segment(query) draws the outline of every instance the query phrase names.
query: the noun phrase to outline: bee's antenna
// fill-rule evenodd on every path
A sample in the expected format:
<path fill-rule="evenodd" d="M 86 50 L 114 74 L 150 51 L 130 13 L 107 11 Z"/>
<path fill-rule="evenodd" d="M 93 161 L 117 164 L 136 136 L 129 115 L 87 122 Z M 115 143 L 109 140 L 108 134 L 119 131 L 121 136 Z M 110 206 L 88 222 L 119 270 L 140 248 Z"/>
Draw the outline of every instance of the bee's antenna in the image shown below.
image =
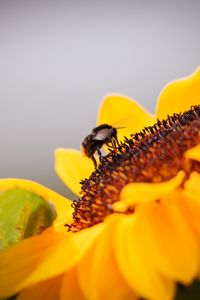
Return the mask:
<path fill-rule="evenodd" d="M 127 127 L 125 127 L 114 127 L 117 129 L 123 129 Z"/>

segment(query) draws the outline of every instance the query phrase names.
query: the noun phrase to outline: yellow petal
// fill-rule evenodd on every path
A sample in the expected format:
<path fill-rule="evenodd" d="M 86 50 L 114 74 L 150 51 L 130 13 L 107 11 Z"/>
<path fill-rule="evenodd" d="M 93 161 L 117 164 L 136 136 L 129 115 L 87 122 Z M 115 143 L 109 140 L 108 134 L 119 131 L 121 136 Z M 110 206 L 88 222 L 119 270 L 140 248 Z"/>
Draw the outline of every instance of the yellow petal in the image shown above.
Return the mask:
<path fill-rule="evenodd" d="M 192 172 L 189 178 L 189 180 L 187 180 L 184 186 L 186 191 L 190 191 L 195 195 L 196 195 L 200 196 L 200 174 L 196 172 Z"/>
<path fill-rule="evenodd" d="M 187 158 L 194 160 L 200 161 L 200 145 L 198 145 L 194 147 L 185 152 L 185 155 L 183 155 Z"/>
<path fill-rule="evenodd" d="M 10 295 L 34 284 L 57 276 L 72 268 L 78 262 L 91 246 L 94 242 L 101 230 L 101 224 L 90 229 L 84 230 L 78 233 L 73 234 L 61 231 L 57 231 L 53 232 L 48 230 L 38 236 L 35 236 L 23 241 L 16 245 L 7 249 L 0 254 L 0 297 Z"/>
<path fill-rule="evenodd" d="M 160 274 L 153 264 L 151 258 L 152 253 L 146 242 L 146 238 L 148 234 L 143 227 L 143 223 L 141 219 L 135 214 L 131 216 L 124 216 L 120 218 L 118 224 L 114 233 L 114 245 L 115 253 L 119 267 L 125 279 L 130 286 L 140 297 L 148 299 L 157 300 L 172 300 L 175 292 L 175 284 L 161 275 Z"/>
<path fill-rule="evenodd" d="M 86 300 L 83 295 L 79 285 L 77 272 L 76 268 L 73 269 L 67 272 L 63 275 L 62 283 L 59 300 Z M 87 285 L 91 283 L 87 282 Z M 85 276 L 86 277 L 87 277 L 86 273 Z M 44 299 L 46 299 L 45 297 Z"/>
<path fill-rule="evenodd" d="M 79 262 L 83 256 L 89 249 L 91 247 L 102 230 L 102 224 L 100 224 L 95 226 L 77 233 L 71 234 L 66 234 L 66 238 L 65 238 L 56 245 L 50 249 L 41 262 L 28 278 L 22 283 L 21 287 L 25 287 L 46 279 L 59 275 L 69 270 L 75 266 Z"/>
<path fill-rule="evenodd" d="M 197 242 L 199 245 L 200 248 L 200 221 L 199 223 L 200 215 L 200 202 L 199 200 L 200 198 L 196 196 L 198 195 L 194 195 L 189 191 L 184 191 L 184 192 L 181 198 L 177 199 L 177 205 L 187 221 L 188 224 L 197 237 Z"/>
<path fill-rule="evenodd" d="M 157 104 L 156 117 L 161 120 L 167 117 L 167 115 L 171 115 L 174 113 L 178 113 L 183 112 L 190 109 L 192 105 L 200 105 L 200 67 L 198 67 L 193 74 L 187 77 L 176 80 L 166 85 L 159 96 Z"/>
<path fill-rule="evenodd" d="M 71 189 L 75 194 L 80 196 L 80 190 L 81 188 L 80 181 L 84 179 L 89 177 L 94 170 L 94 166 L 92 160 L 83 155 L 80 151 L 72 149 L 64 149 L 60 148 L 55 150 L 55 169 L 58 175 L 61 179 L 67 186 L 67 187 Z"/>
<path fill-rule="evenodd" d="M 198 238 L 199 246 L 200 244 L 200 221 L 199 223 L 200 215 L 200 174 L 193 172 L 190 176 L 189 180 L 185 183 L 184 189 L 182 192 L 182 197 L 179 199 L 177 199 L 177 204 L 184 215 L 194 232 L 197 234 Z"/>
<path fill-rule="evenodd" d="M 6 179 L 0 179 L 0 190 L 7 190 L 16 188 L 20 188 L 25 190 L 30 191 L 42 197 L 46 200 L 48 200 L 53 203 L 55 207 L 57 215 L 57 217 L 55 221 L 54 220 L 55 224 L 71 223 L 72 219 L 72 214 L 73 210 L 71 206 L 71 201 L 55 192 L 44 186 L 35 182 L 27 180 L 21 179 L 15 179 L 10 178 Z"/>
<path fill-rule="evenodd" d="M 91 248 L 86 257 L 84 257 L 78 268 L 79 270 L 79 277 L 80 283 L 86 299 L 97 300 L 105 299 L 114 300 L 136 299 L 136 296 L 124 280 L 117 266 L 113 251 L 113 245 L 112 241 L 113 233 L 113 228 L 115 228 L 117 219 L 115 218 L 109 217 L 105 224 L 105 228 L 98 240 L 96 241 L 95 245 Z"/>
<path fill-rule="evenodd" d="M 8 248 L 2 252 L 0 252 L 0 297 L 7 297 L 18 292 L 20 290 L 19 285 L 24 281 L 27 276 L 33 272 L 33 271 L 41 261 L 48 251 L 64 239 L 66 234 L 55 231 L 53 228 L 49 228 L 40 235 L 34 236 L 30 238 L 23 240 L 19 243 L 15 245 Z"/>
<path fill-rule="evenodd" d="M 62 278 L 62 276 L 59 276 L 54 278 L 37 284 L 29 288 L 22 291 L 17 298 L 17 300 L 42 300 L 46 299 L 51 300 L 59 300 L 60 289 Z M 73 298 L 67 298 L 71 300 Z"/>
<path fill-rule="evenodd" d="M 155 118 L 143 108 L 140 106 L 133 100 L 125 96 L 114 94 L 110 94 L 104 98 L 99 110 L 98 117 L 98 122 L 97 120 L 98 125 L 103 124 L 109 124 L 115 127 L 120 127 L 125 126 L 125 129 L 118 129 L 118 136 L 119 140 L 123 140 L 124 136 L 128 136 L 142 130 L 144 127 L 152 125 L 155 123 Z"/>
<path fill-rule="evenodd" d="M 79 286 L 77 279 L 76 269 L 72 269 L 74 270 L 71 270 L 65 274 L 34 285 L 26 289 L 21 292 L 20 293 L 17 299 L 18 300 L 42 300 L 46 299 L 51 300 L 85 300 Z"/>
<path fill-rule="evenodd" d="M 149 254 L 153 263 L 159 271 L 159 272 L 172 280 L 187 284 L 191 283 L 194 279 L 198 272 L 199 266 L 199 251 L 196 239 L 190 227 L 176 204 L 176 200 L 178 196 L 178 192 L 175 192 L 172 196 L 165 201 L 150 203 L 142 207 L 140 206 L 137 211 L 140 221 L 143 225 L 143 234 L 146 234 L 147 247 L 149 250 Z"/>
<path fill-rule="evenodd" d="M 127 208 L 134 205 L 153 201 L 159 199 L 160 199 L 173 191 L 180 186 L 184 178 L 185 174 L 183 171 L 179 171 L 177 175 L 173 178 L 167 181 L 159 183 L 130 183 L 125 186 L 122 190 L 120 194 L 120 200 L 119 202 L 115 202 L 113 205 L 114 210 L 118 211 L 119 208 L 121 211 L 121 206 Z M 120 209 L 119 207 L 120 204 Z"/>

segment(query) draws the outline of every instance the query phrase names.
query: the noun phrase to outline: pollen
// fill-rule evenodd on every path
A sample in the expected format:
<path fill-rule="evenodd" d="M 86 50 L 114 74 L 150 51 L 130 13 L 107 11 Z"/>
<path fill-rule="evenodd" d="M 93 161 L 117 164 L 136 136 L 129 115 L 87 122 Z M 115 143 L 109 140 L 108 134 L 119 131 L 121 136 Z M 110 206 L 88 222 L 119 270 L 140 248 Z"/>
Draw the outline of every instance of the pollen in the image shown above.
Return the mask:
<path fill-rule="evenodd" d="M 146 127 L 140 132 L 130 136 L 130 138 L 125 137 L 123 142 L 119 146 L 114 148 L 104 157 L 103 157 L 99 166 L 91 175 L 88 179 L 83 180 L 81 190 L 82 197 L 78 201 L 74 201 L 72 205 L 74 209 L 73 218 L 73 223 L 69 226 L 69 230 L 75 232 L 94 225 L 104 221 L 106 217 L 113 213 L 112 204 L 119 200 L 119 196 L 120 192 L 125 185 L 132 182 L 139 182 L 158 183 L 168 180 L 177 175 L 178 171 L 184 170 L 187 179 L 192 171 L 200 172 L 200 163 L 189 159 L 184 156 L 184 152 L 200 143 L 200 104 L 183 113 L 173 115 L 162 121 L 158 120 L 152 127 Z M 129 210 L 125 213 L 134 213 L 134 208 Z"/>

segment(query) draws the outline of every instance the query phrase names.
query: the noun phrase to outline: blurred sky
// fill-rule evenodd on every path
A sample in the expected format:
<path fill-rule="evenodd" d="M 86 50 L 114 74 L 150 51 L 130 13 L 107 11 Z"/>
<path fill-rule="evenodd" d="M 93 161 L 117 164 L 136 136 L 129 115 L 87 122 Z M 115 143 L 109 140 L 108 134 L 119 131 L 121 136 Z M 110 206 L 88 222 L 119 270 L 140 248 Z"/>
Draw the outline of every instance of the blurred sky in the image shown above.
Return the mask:
<path fill-rule="evenodd" d="M 200 62 L 200 1 L 196 0 L 180 1 L 126 1 L 78 1 L 74 0 L 68 1 L 36 1 L 0 0 L 0 105 L 1 109 L 0 126 L 1 147 L 0 151 L 0 177 L 18 177 L 32 179 L 48 186 L 63 194 L 68 195 L 67 189 L 57 177 L 54 171 L 54 163 L 53 154 L 55 147 L 73 147 L 78 148 L 82 140 L 95 125 L 97 109 L 103 97 L 106 93 L 114 92 L 126 94 L 137 100 L 150 111 L 154 112 L 156 100 L 161 90 L 166 83 L 176 78 L 185 76 L 193 72 Z"/>

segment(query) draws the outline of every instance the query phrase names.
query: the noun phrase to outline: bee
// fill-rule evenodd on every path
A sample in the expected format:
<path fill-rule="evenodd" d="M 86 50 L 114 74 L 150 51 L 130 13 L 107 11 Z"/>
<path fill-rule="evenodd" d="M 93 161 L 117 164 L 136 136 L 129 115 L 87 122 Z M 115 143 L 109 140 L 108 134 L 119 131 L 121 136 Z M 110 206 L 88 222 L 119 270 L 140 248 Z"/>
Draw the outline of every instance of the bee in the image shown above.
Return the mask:
<path fill-rule="evenodd" d="M 107 145 L 107 147 L 110 143 L 113 148 L 115 148 L 120 145 L 119 144 L 117 136 L 117 129 L 120 129 L 107 124 L 102 124 L 102 125 L 95 127 L 90 134 L 86 136 L 82 143 L 82 149 L 84 153 L 87 157 L 91 158 L 94 164 L 96 170 L 97 168 L 97 162 L 94 156 L 94 155 L 97 152 L 101 161 L 102 156 L 101 149 L 103 145 Z"/>

